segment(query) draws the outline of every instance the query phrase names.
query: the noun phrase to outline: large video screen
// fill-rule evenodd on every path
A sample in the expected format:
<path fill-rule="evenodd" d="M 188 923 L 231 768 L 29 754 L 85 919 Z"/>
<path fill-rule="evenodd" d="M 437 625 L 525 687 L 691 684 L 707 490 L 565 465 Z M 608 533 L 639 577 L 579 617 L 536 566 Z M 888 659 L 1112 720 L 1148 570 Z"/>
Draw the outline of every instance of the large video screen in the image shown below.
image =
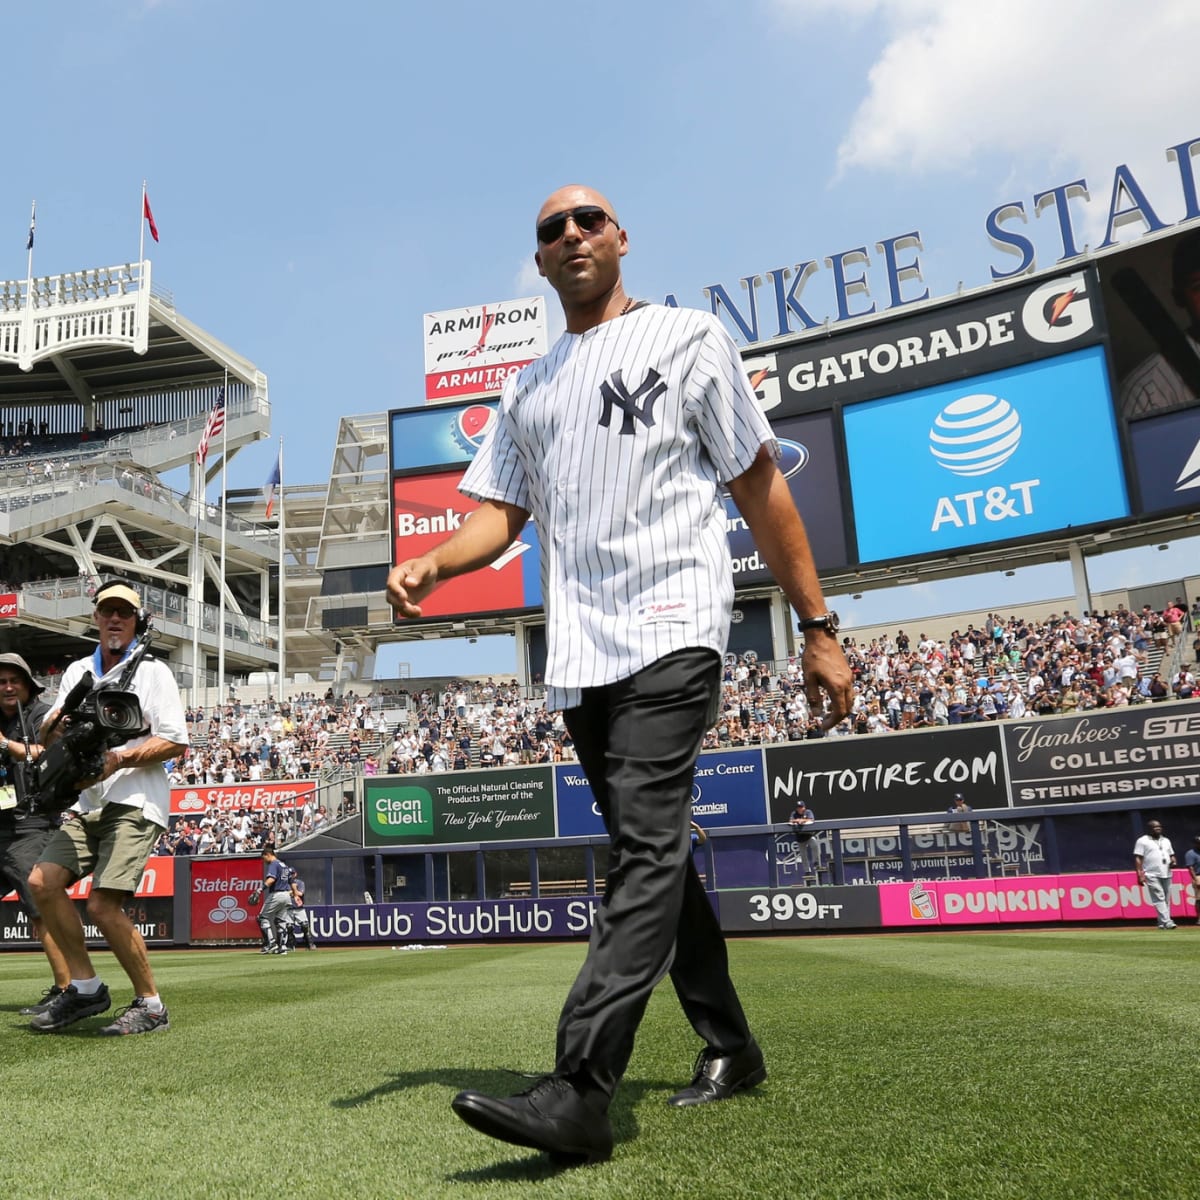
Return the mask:
<path fill-rule="evenodd" d="M 1104 350 L 1097 346 L 844 409 L 844 422 L 859 561 L 870 562 L 947 551 L 1116 520 L 1129 514 Z"/>
<path fill-rule="evenodd" d="M 517 542 L 488 567 L 441 583 L 422 604 L 424 616 L 434 618 L 517 611 L 542 607 L 538 542 L 535 526 L 529 521 Z M 425 553 L 455 530 L 478 505 L 457 490 L 464 473 L 463 469 L 445 472 L 394 477 L 392 481 L 392 515 L 393 565 Z"/>

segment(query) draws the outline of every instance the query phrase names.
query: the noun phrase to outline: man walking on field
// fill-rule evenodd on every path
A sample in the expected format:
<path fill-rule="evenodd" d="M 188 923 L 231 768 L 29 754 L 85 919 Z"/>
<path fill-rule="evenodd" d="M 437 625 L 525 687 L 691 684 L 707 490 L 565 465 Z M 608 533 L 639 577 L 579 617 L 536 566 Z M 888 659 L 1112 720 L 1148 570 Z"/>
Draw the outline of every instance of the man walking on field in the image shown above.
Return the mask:
<path fill-rule="evenodd" d="M 576 184 L 553 193 L 538 214 L 536 263 L 563 303 L 567 330 L 549 352 L 506 382 L 495 426 L 460 485 L 480 505 L 448 540 L 389 573 L 388 600 L 401 616 L 420 618 L 422 600 L 441 581 L 484 566 L 503 554 L 532 514 L 541 540 L 543 596 L 547 597 L 547 708 L 561 710 L 611 837 L 610 867 L 584 964 L 567 998 L 558 1024 L 555 1070 L 520 1095 L 502 1099 L 464 1091 L 452 1103 L 460 1118 L 491 1137 L 543 1150 L 566 1163 L 598 1161 L 613 1150 L 608 1108 L 630 1058 L 636 1031 L 653 988 L 668 972 L 687 1017 L 703 1043 L 692 1082 L 668 1101 L 680 1107 L 722 1100 L 765 1081 L 766 1067 L 730 977 L 724 940 L 690 855 L 690 795 L 694 768 L 704 732 L 714 722 L 734 591 L 721 489 L 727 486 L 767 563 L 808 630 L 803 661 L 808 700 L 820 712 L 822 687 L 830 698 L 826 726 L 839 722 L 851 706 L 851 676 L 824 603 L 804 528 L 776 462 L 778 448 L 731 340 L 712 315 L 636 302 L 623 289 L 620 265 L 629 243 L 607 198 Z"/>

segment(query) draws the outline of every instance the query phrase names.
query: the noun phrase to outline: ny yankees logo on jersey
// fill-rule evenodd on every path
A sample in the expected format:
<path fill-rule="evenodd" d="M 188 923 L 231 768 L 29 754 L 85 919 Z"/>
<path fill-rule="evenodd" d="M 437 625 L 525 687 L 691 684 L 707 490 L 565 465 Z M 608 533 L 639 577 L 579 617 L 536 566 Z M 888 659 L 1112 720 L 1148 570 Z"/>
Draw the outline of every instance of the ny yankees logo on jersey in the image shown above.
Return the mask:
<path fill-rule="evenodd" d="M 640 421 L 647 429 L 655 425 L 653 406 L 669 388 L 660 375 L 653 367 L 647 369 L 646 378 L 635 391 L 630 392 L 624 383 L 621 369 L 614 370 L 609 378 L 599 386 L 603 405 L 599 423 L 603 427 L 609 427 L 614 405 L 619 406 L 624 414 L 619 434 L 631 436 L 634 432 L 634 420 Z"/>

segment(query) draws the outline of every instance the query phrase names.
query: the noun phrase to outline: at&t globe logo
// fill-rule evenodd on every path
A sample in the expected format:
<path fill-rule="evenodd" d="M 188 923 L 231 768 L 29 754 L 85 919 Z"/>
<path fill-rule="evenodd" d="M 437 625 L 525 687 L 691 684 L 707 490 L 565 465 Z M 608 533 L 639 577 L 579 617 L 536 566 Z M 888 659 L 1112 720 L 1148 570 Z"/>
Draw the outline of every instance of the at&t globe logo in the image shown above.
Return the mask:
<path fill-rule="evenodd" d="M 939 465 L 958 476 L 972 477 L 990 473 L 1006 463 L 1020 445 L 1022 427 L 1019 413 L 1005 398 L 985 393 L 979 393 L 958 398 L 945 406 L 937 416 L 929 433 L 931 452 Z"/>

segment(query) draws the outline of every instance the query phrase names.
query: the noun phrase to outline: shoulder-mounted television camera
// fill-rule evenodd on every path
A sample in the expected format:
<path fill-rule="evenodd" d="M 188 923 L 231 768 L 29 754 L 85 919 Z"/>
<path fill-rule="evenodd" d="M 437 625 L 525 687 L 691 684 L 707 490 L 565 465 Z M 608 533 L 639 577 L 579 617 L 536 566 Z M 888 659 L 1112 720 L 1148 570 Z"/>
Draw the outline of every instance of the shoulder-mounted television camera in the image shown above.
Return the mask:
<path fill-rule="evenodd" d="M 116 681 L 98 683 L 89 670 L 68 693 L 46 734 L 61 726 L 62 732 L 35 761 L 15 764 L 20 772 L 25 812 L 60 813 L 78 801 L 81 783 L 102 775 L 106 751 L 150 732 L 136 694 L 130 690 L 133 676 L 153 641 L 153 622 L 147 619 L 146 628 L 137 639 Z M 21 712 L 22 734 L 27 746 L 38 740 L 25 726 L 25 716 Z"/>

